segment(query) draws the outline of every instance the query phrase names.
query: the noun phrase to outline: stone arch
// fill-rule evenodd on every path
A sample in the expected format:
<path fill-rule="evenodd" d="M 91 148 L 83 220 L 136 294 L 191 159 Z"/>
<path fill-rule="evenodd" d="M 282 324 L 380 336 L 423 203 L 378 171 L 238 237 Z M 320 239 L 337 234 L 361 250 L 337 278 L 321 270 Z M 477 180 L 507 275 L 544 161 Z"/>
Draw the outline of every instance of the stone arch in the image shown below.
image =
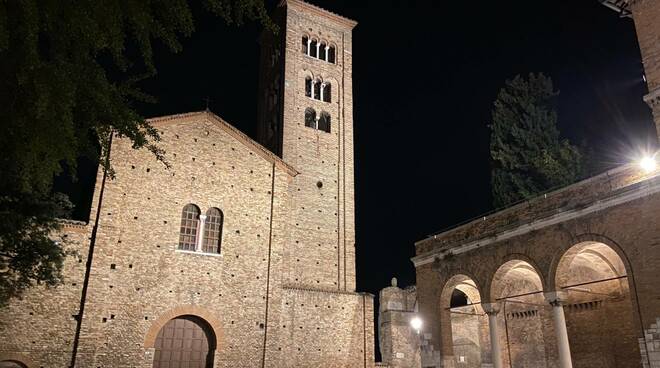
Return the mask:
<path fill-rule="evenodd" d="M 19 367 L 23 368 L 31 368 L 39 366 L 29 358 L 23 354 L 14 352 L 0 352 L 0 367 L 3 367 L 2 363 L 13 363 Z"/>
<path fill-rule="evenodd" d="M 440 294 L 440 313 L 441 349 L 443 356 L 454 361 L 455 364 L 469 355 L 469 360 L 475 367 L 487 362 L 489 354 L 489 342 L 487 338 L 487 321 L 481 304 L 482 300 L 481 287 L 475 279 L 464 273 L 457 273 L 447 279 Z M 455 290 L 462 292 L 467 298 L 468 304 L 464 306 L 452 306 L 451 299 Z M 470 340 L 470 344 L 465 343 Z"/>
<path fill-rule="evenodd" d="M 224 337 L 223 330 L 220 321 L 208 310 L 199 306 L 189 305 L 182 306 L 178 306 L 162 314 L 153 321 L 145 336 L 144 347 L 148 349 L 154 348 L 156 339 L 160 330 L 162 329 L 164 325 L 172 319 L 182 316 L 191 315 L 203 319 L 211 328 L 215 335 L 217 350 L 220 350 Z"/>
<path fill-rule="evenodd" d="M 630 266 L 621 248 L 610 240 L 601 236 L 586 235 L 577 238 L 569 248 L 564 247 L 553 262 L 552 272 L 555 291 L 562 291 L 566 323 L 571 350 L 571 355 L 575 367 L 597 366 L 602 367 L 639 367 L 640 350 L 636 336 L 639 332 L 639 315 L 630 289 L 631 279 Z M 607 319 L 608 323 L 593 323 Z"/>
<path fill-rule="evenodd" d="M 496 319 L 499 331 L 498 339 L 504 366 L 524 366 L 546 367 L 549 354 L 548 341 L 552 341 L 544 333 L 547 320 L 544 282 L 537 266 L 533 264 L 531 259 L 520 254 L 511 254 L 505 258 L 505 262 L 500 265 L 493 275 L 490 284 L 489 294 L 491 303 L 496 303 L 499 310 Z"/>
<path fill-rule="evenodd" d="M 620 245 L 612 239 L 604 235 L 593 233 L 584 233 L 571 238 L 570 242 L 566 243 L 559 249 L 555 253 L 549 269 L 549 274 L 547 278 L 548 286 L 548 290 L 554 290 L 557 288 L 556 281 L 557 270 L 560 262 L 566 253 L 576 245 L 581 243 L 592 242 L 601 243 L 609 247 L 612 251 L 616 253 L 623 264 L 625 271 L 628 276 L 631 293 L 635 293 L 634 277 L 631 264 L 627 255 Z"/>

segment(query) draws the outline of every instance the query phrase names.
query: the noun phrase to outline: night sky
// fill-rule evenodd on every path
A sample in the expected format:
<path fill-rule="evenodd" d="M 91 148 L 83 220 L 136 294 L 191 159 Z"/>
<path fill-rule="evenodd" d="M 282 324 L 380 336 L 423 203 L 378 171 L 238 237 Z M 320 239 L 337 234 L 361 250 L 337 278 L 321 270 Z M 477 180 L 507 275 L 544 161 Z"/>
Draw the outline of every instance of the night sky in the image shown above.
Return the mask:
<path fill-rule="evenodd" d="M 315 4 L 360 22 L 353 32 L 353 62 L 358 290 L 376 294 L 395 275 L 402 286 L 414 284 L 414 269 L 409 259 L 414 253 L 414 242 L 447 227 L 491 210 L 488 127 L 492 102 L 506 78 L 541 71 L 552 78 L 561 95 L 556 99 L 561 133 L 577 144 L 584 142 L 596 152 L 601 169 L 629 161 L 632 153 L 655 137 L 650 111 L 641 98 L 647 91 L 632 19 L 623 19 L 594 0 L 424 1 L 359 0 L 349 1 L 312 0 Z M 205 109 L 207 96 L 211 110 L 252 137 L 255 137 L 259 49 L 257 38 L 261 27 L 251 23 L 238 28 L 225 26 L 222 21 L 196 9 L 197 32 L 185 42 L 183 52 L 171 55 L 163 46 L 154 49 L 158 74 L 141 86 L 159 100 L 155 105 L 139 105 L 139 111 L 148 117 Z M 72 197 L 84 206 L 84 187 L 91 188 L 90 181 L 82 178 Z"/>

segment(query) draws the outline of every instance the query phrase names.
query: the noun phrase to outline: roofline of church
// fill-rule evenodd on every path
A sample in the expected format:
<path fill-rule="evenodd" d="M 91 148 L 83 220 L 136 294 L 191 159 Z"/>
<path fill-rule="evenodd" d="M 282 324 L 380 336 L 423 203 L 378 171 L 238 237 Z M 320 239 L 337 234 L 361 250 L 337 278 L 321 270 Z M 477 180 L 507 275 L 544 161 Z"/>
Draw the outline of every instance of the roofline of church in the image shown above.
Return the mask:
<path fill-rule="evenodd" d="M 292 5 L 300 8 L 308 12 L 313 13 L 317 15 L 323 16 L 341 25 L 350 29 L 354 28 L 358 23 L 358 22 L 349 18 L 342 16 L 320 7 L 301 0 L 281 0 L 279 6 Z"/>
<path fill-rule="evenodd" d="M 444 244 L 439 244 L 429 251 L 417 255 L 411 258 L 416 267 L 432 262 L 436 258 L 443 258 L 449 251 L 453 254 L 463 253 L 479 247 L 494 243 L 535 230 L 561 222 L 571 218 L 575 218 L 632 200 L 650 195 L 656 192 L 660 192 L 660 175 L 656 174 L 650 177 L 643 175 L 637 175 L 631 174 L 640 170 L 632 164 L 627 164 L 615 168 L 598 175 L 538 196 L 493 213 L 445 230 L 421 240 L 415 242 L 415 247 L 438 240 L 459 230 L 469 228 L 481 222 L 491 218 L 496 218 L 515 211 L 526 208 L 532 208 L 536 202 L 579 187 L 586 187 L 593 183 L 621 176 L 627 177 L 628 182 L 610 195 L 598 198 L 586 206 L 564 210 L 547 217 L 537 217 L 526 223 L 510 228 L 504 228 L 493 233 L 483 234 L 468 237 L 463 241 Z"/>
<path fill-rule="evenodd" d="M 204 117 L 212 123 L 225 131 L 237 140 L 266 160 L 281 168 L 291 176 L 295 176 L 299 174 L 297 170 L 283 160 L 278 156 L 230 124 L 214 113 L 208 110 L 199 111 L 163 116 L 146 119 L 148 123 L 158 123 L 197 117 Z"/>

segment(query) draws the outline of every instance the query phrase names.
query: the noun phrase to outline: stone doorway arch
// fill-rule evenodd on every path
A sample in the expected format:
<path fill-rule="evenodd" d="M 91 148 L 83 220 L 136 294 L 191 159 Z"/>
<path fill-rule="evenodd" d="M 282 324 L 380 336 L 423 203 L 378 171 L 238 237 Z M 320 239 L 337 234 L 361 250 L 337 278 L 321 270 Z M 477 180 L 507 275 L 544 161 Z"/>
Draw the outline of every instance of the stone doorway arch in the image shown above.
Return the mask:
<path fill-rule="evenodd" d="M 192 315 L 184 315 L 169 320 L 161 329 L 156 337 L 153 364 L 153 368 L 212 368 L 216 346 L 215 336 L 209 324 L 202 319 Z"/>

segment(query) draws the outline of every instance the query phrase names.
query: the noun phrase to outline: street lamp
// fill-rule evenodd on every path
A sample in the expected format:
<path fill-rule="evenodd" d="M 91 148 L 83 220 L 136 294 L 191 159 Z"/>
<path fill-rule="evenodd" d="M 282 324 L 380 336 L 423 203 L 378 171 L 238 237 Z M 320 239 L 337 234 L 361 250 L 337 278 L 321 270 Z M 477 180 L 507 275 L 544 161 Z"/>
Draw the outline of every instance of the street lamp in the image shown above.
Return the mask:
<path fill-rule="evenodd" d="M 415 329 L 418 334 L 419 334 L 421 328 L 423 323 L 421 319 L 419 317 L 415 316 L 410 320 L 410 324 L 413 329 Z"/>
<path fill-rule="evenodd" d="M 656 170 L 657 166 L 654 156 L 645 156 L 640 160 L 639 164 L 640 166 L 647 174 L 652 172 Z"/>

